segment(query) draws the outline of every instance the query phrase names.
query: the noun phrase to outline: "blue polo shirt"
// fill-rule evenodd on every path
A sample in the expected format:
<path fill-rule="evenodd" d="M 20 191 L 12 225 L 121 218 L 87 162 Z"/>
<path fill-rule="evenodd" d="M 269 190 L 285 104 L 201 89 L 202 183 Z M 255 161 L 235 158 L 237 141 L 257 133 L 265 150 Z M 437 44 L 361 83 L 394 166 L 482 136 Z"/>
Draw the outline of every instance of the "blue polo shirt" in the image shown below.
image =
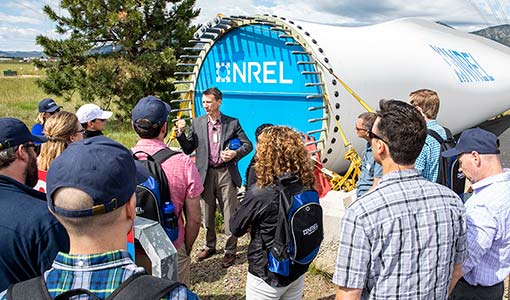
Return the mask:
<path fill-rule="evenodd" d="M 357 192 L 356 190 L 357 197 L 360 197 L 366 193 L 370 189 L 373 184 L 375 178 L 382 178 L 382 169 L 381 165 L 374 160 L 372 148 L 370 143 L 367 143 L 366 149 L 364 151 L 362 155 L 362 159 L 361 168 L 360 178 L 357 184 Z"/>
<path fill-rule="evenodd" d="M 6 290 L 10 284 L 36 277 L 42 275 L 44 271 L 50 268 L 53 261 L 59 251 L 69 252 L 69 241 L 68 236 L 64 228 L 48 210 L 46 200 L 46 195 L 27 186 L 9 177 L 0 175 L 0 290 Z"/>

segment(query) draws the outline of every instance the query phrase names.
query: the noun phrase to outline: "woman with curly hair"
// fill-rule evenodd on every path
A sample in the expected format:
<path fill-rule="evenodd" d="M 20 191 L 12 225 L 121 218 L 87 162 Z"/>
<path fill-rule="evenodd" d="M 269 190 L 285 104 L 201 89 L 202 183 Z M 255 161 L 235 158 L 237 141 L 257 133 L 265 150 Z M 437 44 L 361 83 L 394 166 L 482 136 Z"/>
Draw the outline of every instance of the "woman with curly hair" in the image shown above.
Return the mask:
<path fill-rule="evenodd" d="M 301 299 L 304 281 L 304 275 L 309 266 L 294 264 L 288 277 L 271 272 L 268 265 L 268 250 L 267 241 L 274 240 L 279 211 L 279 192 L 277 188 L 278 184 L 283 177 L 291 175 L 298 179 L 300 186 L 312 189 L 314 184 L 313 165 L 300 134 L 291 128 L 282 126 L 272 126 L 264 129 L 258 138 L 255 167 L 256 183 L 249 188 L 244 199 L 231 220 L 231 229 L 233 234 L 239 237 L 250 231 L 251 239 L 248 251 L 248 274 L 246 286 L 246 299 Z"/>
<path fill-rule="evenodd" d="M 46 182 L 45 184 L 46 173 L 54 159 L 58 156 L 72 143 L 83 139 L 83 134 L 84 130 L 77 117 L 74 113 L 64 111 L 60 111 L 52 115 L 46 120 L 43 133 L 47 137 L 48 141 L 42 145 L 41 152 L 38 158 L 39 181 L 35 188 L 36 189 L 45 192 Z"/>

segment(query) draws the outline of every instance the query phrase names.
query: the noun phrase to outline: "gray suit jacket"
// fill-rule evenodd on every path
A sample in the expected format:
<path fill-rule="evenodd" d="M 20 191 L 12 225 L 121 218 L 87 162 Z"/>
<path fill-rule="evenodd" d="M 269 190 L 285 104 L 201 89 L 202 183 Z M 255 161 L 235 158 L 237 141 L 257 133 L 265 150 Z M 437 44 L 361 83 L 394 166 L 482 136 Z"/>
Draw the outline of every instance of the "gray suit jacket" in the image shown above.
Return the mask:
<path fill-rule="evenodd" d="M 203 115 L 193 120 L 191 128 L 191 133 L 187 136 L 183 134 L 177 137 L 177 139 L 185 154 L 190 154 L 196 149 L 196 165 L 204 184 L 208 168 L 209 152 L 208 129 L 208 115 Z M 238 119 L 221 114 L 221 118 L 222 129 L 221 136 L 221 149 L 225 149 L 228 145 L 230 140 L 237 137 L 241 141 L 242 145 L 238 150 L 234 150 L 238 153 L 234 159 L 226 163 L 228 169 L 234 183 L 238 188 L 243 183 L 236 163 L 253 149 L 253 145 L 247 137 L 240 124 Z"/>

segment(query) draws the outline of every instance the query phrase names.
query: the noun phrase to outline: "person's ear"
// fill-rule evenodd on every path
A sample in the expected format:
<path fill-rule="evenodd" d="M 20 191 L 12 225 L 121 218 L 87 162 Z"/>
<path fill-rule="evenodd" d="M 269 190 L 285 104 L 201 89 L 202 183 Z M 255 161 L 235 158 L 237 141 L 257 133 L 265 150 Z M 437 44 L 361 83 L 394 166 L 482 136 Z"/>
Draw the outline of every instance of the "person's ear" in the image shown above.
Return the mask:
<path fill-rule="evenodd" d="M 481 158 L 479 153 L 475 151 L 473 151 L 470 153 L 472 156 L 473 162 L 476 167 L 480 167 L 481 165 Z"/>
<path fill-rule="evenodd" d="M 79 133 L 75 133 L 71 135 L 70 138 L 69 137 L 71 143 L 73 143 L 77 141 L 77 134 Z"/>
<path fill-rule="evenodd" d="M 23 146 L 24 145 L 19 145 L 17 151 L 17 155 L 18 159 L 22 160 L 23 161 L 28 161 L 29 159 L 29 152 L 28 154 L 29 149 L 28 148 Z"/>
<path fill-rule="evenodd" d="M 127 213 L 126 214 L 128 218 L 129 219 L 133 221 L 136 217 L 136 193 L 133 193 L 132 195 L 126 204 L 125 207 Z"/>

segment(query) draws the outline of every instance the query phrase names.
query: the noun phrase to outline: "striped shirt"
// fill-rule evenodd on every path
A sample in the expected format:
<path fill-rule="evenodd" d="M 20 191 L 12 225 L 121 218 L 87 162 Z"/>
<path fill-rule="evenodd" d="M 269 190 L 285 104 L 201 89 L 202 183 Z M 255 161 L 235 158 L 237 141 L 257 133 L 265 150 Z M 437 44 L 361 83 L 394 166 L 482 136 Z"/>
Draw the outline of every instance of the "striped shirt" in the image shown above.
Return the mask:
<path fill-rule="evenodd" d="M 466 201 L 467 227 L 467 246 L 469 255 L 463 264 L 463 276 L 466 281 L 472 285 L 476 285 L 491 286 L 501 282 L 510 274 L 510 171 L 505 171 L 507 172 L 486 178 L 471 185 L 475 193 Z"/>
<path fill-rule="evenodd" d="M 49 293 L 52 298 L 70 289 L 83 288 L 92 292 L 102 299 L 107 298 L 120 284 L 131 276 L 136 273 L 143 273 L 144 269 L 136 266 L 130 257 L 128 252 L 120 250 L 105 253 L 89 255 L 72 255 L 59 252 L 53 263 L 52 268 L 44 273 L 44 276 Z M 173 299 L 177 300 L 192 299 L 199 299 L 196 295 L 183 286 L 180 286 L 161 299 Z M 89 299 L 87 295 L 81 295 L 78 297 L 73 297 L 72 300 L 78 300 Z M 0 297 L 1 300 L 5 299 L 5 290 Z"/>
<path fill-rule="evenodd" d="M 402 170 L 383 175 L 376 189 L 367 193 L 349 207 L 342 220 L 340 239 L 336 268 L 333 279 L 334 284 L 344 287 L 362 289 L 362 299 L 447 299 L 447 290 L 453 270 L 453 264 L 461 264 L 467 254 L 465 249 L 466 233 L 465 211 L 462 203 L 456 194 L 444 186 L 424 180 L 415 170 Z"/>
<path fill-rule="evenodd" d="M 361 171 L 360 178 L 357 184 L 357 192 L 356 190 L 357 197 L 360 197 L 366 193 L 372 186 L 375 178 L 381 178 L 382 174 L 382 169 L 381 165 L 374 160 L 372 148 L 370 143 L 367 143 L 366 149 L 364 151 L 362 155 Z"/>
<path fill-rule="evenodd" d="M 426 179 L 432 182 L 436 182 L 438 174 L 439 168 L 439 159 L 441 150 L 441 146 L 437 140 L 433 137 L 431 135 L 427 135 L 424 145 L 421 152 L 417 158 L 415 162 L 415 169 Z M 446 139 L 446 134 L 444 128 L 439 125 L 436 120 L 429 120 L 426 125 L 427 125 L 427 129 L 431 129 L 440 135 L 444 139 Z"/>

